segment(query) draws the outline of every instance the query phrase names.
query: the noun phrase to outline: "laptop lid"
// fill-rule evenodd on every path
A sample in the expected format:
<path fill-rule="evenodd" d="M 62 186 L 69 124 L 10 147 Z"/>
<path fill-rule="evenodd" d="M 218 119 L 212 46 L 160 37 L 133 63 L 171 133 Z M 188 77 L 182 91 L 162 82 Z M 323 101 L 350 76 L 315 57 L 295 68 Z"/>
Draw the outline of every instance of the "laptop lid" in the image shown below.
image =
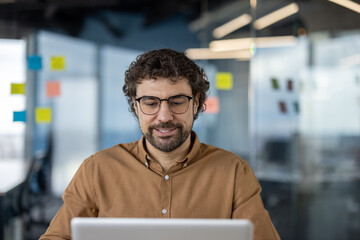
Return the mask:
<path fill-rule="evenodd" d="M 253 240 L 253 225 L 249 220 L 239 219 L 187 219 L 133 218 L 74 218 L 71 222 L 71 228 L 72 240 L 115 240 L 119 239 L 124 240 L 185 240 Z"/>

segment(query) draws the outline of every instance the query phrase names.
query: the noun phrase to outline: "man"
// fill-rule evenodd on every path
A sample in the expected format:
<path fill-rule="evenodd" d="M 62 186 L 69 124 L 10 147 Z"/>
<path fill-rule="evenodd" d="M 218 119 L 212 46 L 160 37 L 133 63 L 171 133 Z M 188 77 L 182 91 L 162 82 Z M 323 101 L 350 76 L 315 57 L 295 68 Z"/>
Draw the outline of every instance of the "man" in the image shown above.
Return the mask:
<path fill-rule="evenodd" d="M 125 83 L 123 89 L 131 108 L 138 120 L 143 136 L 139 141 L 127 144 L 120 144 L 99 152 L 85 160 L 63 194 L 63 205 L 51 223 L 47 231 L 40 239 L 70 239 L 70 220 L 74 217 L 122 217 L 155 218 L 241 218 L 250 219 L 254 225 L 254 239 L 280 239 L 261 200 L 260 194 L 261 188 L 254 174 L 247 163 L 236 155 L 221 149 L 200 143 L 196 135 L 192 130 L 194 120 L 203 109 L 209 84 L 203 70 L 183 54 L 169 49 L 160 49 L 141 54 L 131 65 L 125 74 Z"/>

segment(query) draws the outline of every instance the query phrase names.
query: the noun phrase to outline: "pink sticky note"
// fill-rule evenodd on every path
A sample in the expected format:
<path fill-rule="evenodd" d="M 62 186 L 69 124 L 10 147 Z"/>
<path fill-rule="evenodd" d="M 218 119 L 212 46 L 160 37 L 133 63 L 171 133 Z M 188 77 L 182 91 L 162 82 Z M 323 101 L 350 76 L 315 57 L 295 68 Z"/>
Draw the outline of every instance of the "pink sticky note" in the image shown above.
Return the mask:
<path fill-rule="evenodd" d="M 47 97 L 56 97 L 60 95 L 60 82 L 58 81 L 50 81 L 46 83 L 46 93 Z"/>
<path fill-rule="evenodd" d="M 279 101 L 279 108 L 281 113 L 286 114 L 287 112 L 287 107 L 285 102 L 283 101 Z"/>
<path fill-rule="evenodd" d="M 287 79 L 287 87 L 288 91 L 292 91 L 293 89 L 293 81 L 289 79 L 288 81 Z"/>
<path fill-rule="evenodd" d="M 206 109 L 204 113 L 212 114 L 216 114 L 220 112 L 219 98 L 217 97 L 208 97 L 206 101 L 205 100 L 206 108 Z"/>

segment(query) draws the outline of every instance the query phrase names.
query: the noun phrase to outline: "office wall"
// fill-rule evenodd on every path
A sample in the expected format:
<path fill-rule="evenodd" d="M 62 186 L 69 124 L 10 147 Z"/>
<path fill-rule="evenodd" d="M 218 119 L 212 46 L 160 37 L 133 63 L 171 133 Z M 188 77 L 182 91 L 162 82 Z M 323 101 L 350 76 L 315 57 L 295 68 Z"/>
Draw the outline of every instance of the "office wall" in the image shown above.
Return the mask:
<path fill-rule="evenodd" d="M 135 60 L 137 55 L 141 53 L 140 51 L 116 47 L 108 45 L 101 47 L 99 56 L 100 70 L 101 98 L 100 102 L 101 106 L 100 114 L 101 118 L 100 127 L 100 148 L 102 149 L 107 148 L 120 143 L 130 142 L 138 140 L 142 136 L 136 117 L 132 115 L 129 110 L 129 106 L 122 90 L 124 83 L 124 74 L 131 62 Z"/>
<path fill-rule="evenodd" d="M 33 111 L 40 107 L 50 108 L 51 112 L 51 121 L 47 123 L 41 123 L 35 122 L 34 146 L 33 153 L 40 152 L 46 153 L 52 143 L 52 169 L 51 180 L 52 190 L 54 194 L 60 196 L 83 160 L 98 150 L 98 106 L 97 49 L 94 43 L 65 36 L 42 31 L 36 35 L 37 54 L 42 57 L 43 63 L 43 69 L 39 71 L 35 81 L 35 105 Z M 47 96 L 47 82 L 58 82 L 60 85 L 60 94 L 54 97 Z M 64 69 L 58 70 L 53 70 L 51 66 L 53 56 L 60 56 L 65 58 L 65 65 Z"/>

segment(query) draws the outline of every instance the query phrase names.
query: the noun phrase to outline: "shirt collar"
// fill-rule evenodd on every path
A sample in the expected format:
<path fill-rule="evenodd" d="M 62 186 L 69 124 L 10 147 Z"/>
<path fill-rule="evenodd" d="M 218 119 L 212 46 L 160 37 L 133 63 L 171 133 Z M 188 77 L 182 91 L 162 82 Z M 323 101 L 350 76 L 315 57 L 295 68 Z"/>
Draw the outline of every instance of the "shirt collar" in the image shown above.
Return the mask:
<path fill-rule="evenodd" d="M 138 142 L 138 156 L 140 159 L 140 161 L 147 165 L 148 157 L 146 157 L 150 154 L 148 154 L 145 148 L 145 138 L 143 135 L 140 140 Z"/>
<path fill-rule="evenodd" d="M 185 156 L 185 158 L 178 161 L 176 161 L 180 163 L 183 162 L 187 162 L 187 165 L 189 165 L 194 159 L 200 149 L 200 146 L 201 144 L 198 138 L 196 133 L 193 130 L 191 133 L 191 142 L 190 149 L 189 153 Z M 140 157 L 140 161 L 144 163 L 145 165 L 150 159 L 149 155 L 147 152 L 145 146 L 145 138 L 143 135 L 140 140 L 138 142 L 138 156 Z"/>

